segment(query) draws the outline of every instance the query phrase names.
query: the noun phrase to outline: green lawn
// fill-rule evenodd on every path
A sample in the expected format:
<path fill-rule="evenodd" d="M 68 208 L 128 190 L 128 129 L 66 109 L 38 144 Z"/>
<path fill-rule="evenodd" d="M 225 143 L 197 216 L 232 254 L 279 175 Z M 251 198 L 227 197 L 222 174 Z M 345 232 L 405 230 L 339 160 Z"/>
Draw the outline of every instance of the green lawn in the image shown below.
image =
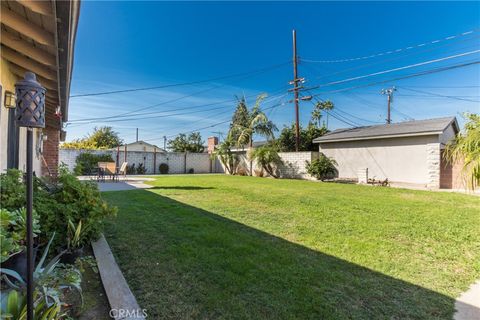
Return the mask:
<path fill-rule="evenodd" d="M 263 178 L 215 175 L 185 175 L 181 176 L 163 176 L 152 182 L 154 189 L 104 193 L 104 197 L 119 208 L 118 217 L 107 225 L 106 235 L 118 262 L 141 306 L 147 309 L 151 319 L 376 319 L 436 318 L 450 319 L 454 310 L 454 299 L 480 276 L 480 198 L 467 195 L 293 180 L 276 180 Z"/>

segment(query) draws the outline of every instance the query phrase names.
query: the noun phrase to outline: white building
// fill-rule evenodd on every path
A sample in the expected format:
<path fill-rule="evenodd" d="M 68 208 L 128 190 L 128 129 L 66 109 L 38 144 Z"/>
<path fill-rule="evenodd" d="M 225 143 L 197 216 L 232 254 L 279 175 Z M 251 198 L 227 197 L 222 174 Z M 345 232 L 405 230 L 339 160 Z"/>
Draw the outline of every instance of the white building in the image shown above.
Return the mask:
<path fill-rule="evenodd" d="M 459 178 L 457 174 L 457 170 L 443 160 L 442 153 L 445 145 L 460 131 L 455 117 L 444 118 L 423 120 L 336 130 L 314 140 L 315 143 L 319 143 L 319 151 L 337 161 L 338 178 L 355 179 L 366 169 L 368 170 L 368 177 L 382 180 L 387 179 L 392 182 L 411 184 L 431 188 L 446 188 L 459 187 Z"/>

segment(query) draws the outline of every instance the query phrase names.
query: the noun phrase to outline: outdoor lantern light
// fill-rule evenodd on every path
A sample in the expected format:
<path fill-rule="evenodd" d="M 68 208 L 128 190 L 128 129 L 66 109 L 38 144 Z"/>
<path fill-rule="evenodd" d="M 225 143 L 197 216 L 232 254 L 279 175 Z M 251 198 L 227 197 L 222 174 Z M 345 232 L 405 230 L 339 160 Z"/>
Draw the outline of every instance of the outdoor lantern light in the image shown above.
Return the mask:
<path fill-rule="evenodd" d="M 45 112 L 44 108 L 45 102 L 45 95 L 46 89 L 41 86 L 36 80 L 35 74 L 31 72 L 26 72 L 24 80 L 19 81 L 15 84 L 16 92 L 16 96 L 17 114 L 16 118 L 18 126 L 25 127 L 45 128 Z"/>
<path fill-rule="evenodd" d="M 16 98 L 16 121 L 18 126 L 23 127 L 27 127 L 27 142 L 26 165 L 26 225 L 27 263 L 27 320 L 34 320 L 34 315 L 33 311 L 34 305 L 33 301 L 34 285 L 33 272 L 34 268 L 33 249 L 33 235 L 32 222 L 33 200 L 33 128 L 45 128 L 45 97 L 46 89 L 41 86 L 36 80 L 35 74 L 31 72 L 26 72 L 24 79 L 15 84 Z"/>
<path fill-rule="evenodd" d="M 15 96 L 12 92 L 8 91 L 5 92 L 4 105 L 5 107 L 10 109 L 14 109 L 16 107 L 15 100 Z"/>

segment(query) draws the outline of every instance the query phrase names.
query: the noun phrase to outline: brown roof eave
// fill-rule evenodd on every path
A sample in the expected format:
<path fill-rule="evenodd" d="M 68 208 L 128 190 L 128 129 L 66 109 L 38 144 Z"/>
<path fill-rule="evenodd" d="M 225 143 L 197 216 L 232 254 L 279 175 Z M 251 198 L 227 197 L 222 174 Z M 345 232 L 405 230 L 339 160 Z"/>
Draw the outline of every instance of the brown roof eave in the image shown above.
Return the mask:
<path fill-rule="evenodd" d="M 60 99 L 60 105 L 64 122 L 68 120 L 68 109 L 71 81 L 73 68 L 74 48 L 80 10 L 80 0 L 72 0 L 66 1 L 56 0 L 54 6 L 55 16 L 57 20 L 56 37 L 58 52 L 58 88 Z"/>

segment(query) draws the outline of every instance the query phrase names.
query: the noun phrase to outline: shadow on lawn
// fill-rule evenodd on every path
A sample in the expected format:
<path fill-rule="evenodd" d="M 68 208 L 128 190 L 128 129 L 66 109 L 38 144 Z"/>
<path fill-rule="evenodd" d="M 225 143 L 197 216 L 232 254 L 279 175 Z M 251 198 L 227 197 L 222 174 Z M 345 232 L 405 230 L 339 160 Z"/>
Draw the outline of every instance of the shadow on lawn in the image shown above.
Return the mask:
<path fill-rule="evenodd" d="M 208 187 L 190 186 L 155 186 L 148 189 L 150 189 L 151 190 L 160 189 L 171 190 L 198 190 L 217 189 L 213 187 Z"/>
<path fill-rule="evenodd" d="M 409 319 L 451 319 L 454 307 L 454 300 L 447 296 L 320 252 L 315 251 L 201 209 L 187 205 L 147 190 L 108 193 L 105 199 L 119 207 L 118 218 L 107 226 L 107 236 L 116 258 L 141 306 L 146 309 L 150 318 L 201 319 L 235 318 L 240 319 Z M 149 203 L 149 210 L 145 211 L 145 203 Z"/>

